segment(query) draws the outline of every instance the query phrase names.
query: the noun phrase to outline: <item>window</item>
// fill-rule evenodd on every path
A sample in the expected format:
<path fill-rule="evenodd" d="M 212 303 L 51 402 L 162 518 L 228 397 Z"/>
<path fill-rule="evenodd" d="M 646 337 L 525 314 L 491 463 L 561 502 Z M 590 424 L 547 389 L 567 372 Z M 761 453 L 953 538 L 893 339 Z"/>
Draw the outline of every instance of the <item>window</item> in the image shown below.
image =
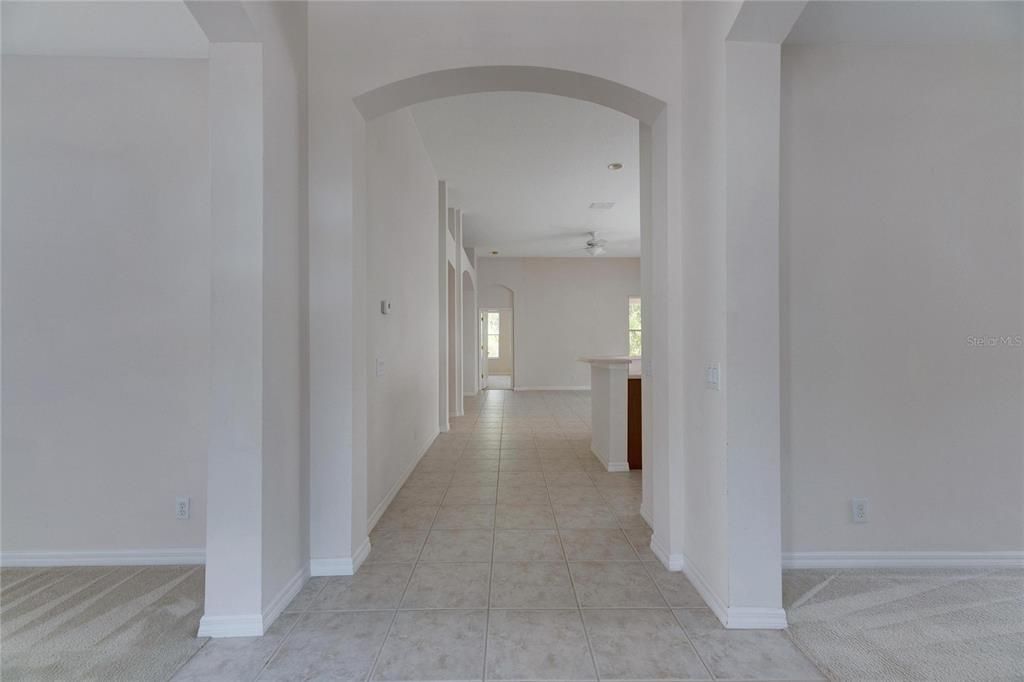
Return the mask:
<path fill-rule="evenodd" d="M 487 357 L 490 359 L 498 359 L 500 356 L 500 313 L 496 312 L 487 312 Z"/>
<path fill-rule="evenodd" d="M 628 300 L 628 333 L 629 355 L 632 357 L 640 357 L 642 353 L 642 312 L 641 299 L 638 297 L 630 297 Z"/>

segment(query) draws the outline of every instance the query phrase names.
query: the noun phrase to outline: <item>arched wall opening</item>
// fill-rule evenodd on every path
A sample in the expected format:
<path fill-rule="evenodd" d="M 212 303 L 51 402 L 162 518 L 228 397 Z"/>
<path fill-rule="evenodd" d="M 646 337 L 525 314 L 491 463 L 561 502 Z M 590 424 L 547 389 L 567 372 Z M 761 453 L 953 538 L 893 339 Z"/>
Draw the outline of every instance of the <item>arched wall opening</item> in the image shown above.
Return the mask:
<path fill-rule="evenodd" d="M 681 155 L 684 109 L 680 83 L 645 70 L 660 64 L 671 72 L 676 63 L 651 54 L 633 62 L 639 73 L 592 55 L 586 58 L 539 56 L 542 62 L 579 66 L 652 87 L 668 99 L 658 99 L 621 83 L 575 71 L 537 66 L 462 66 L 468 62 L 494 60 L 500 52 L 481 48 L 478 54 L 392 53 L 381 56 L 385 60 L 338 73 L 316 73 L 311 123 L 311 172 L 316 171 L 319 189 L 311 188 L 310 311 L 323 310 L 324 319 L 311 322 L 311 437 L 311 574 L 344 576 L 356 570 L 370 551 L 365 504 L 366 428 L 361 404 L 366 387 L 366 352 L 350 330 L 360 328 L 366 311 L 363 250 L 367 228 L 362 168 L 367 158 L 366 126 L 377 117 L 418 102 L 473 92 L 522 91 L 576 97 L 637 117 L 639 132 L 642 280 L 645 333 L 643 381 L 645 471 L 640 512 L 652 528 L 651 550 L 669 570 L 686 570 L 712 605 L 731 604 L 729 526 L 724 524 L 726 495 L 714 477 L 723 466 L 717 448 L 724 403 L 695 383 L 694 356 L 722 357 L 714 339 L 718 326 L 688 329 L 697 342 L 687 349 L 684 343 L 683 308 L 716 324 L 720 287 L 715 261 L 695 278 L 708 277 L 709 292 L 684 296 L 683 253 L 684 217 L 703 225 L 704 215 L 683 202 L 698 190 L 679 196 L 684 179 L 693 187 L 709 170 L 683 177 L 688 167 Z M 772 582 L 776 592 L 782 576 L 768 562 L 750 569 Z M 688 492 L 705 485 L 714 508 L 707 512 Z M 445 263 L 437 269 L 439 289 L 447 287 Z M 439 181 L 439 206 L 447 206 L 445 181 Z M 700 427 L 699 437 L 684 437 L 691 422 Z M 414 77 L 393 82 L 394 74 L 419 73 Z M 351 429 L 335 415 L 352 415 Z M 439 325 L 447 335 L 447 315 L 441 314 Z M 716 614 L 726 622 L 724 608 L 715 608 Z M 684 552 L 684 532 L 692 555 Z M 338 274 L 352 277 L 351 288 Z M 440 224 L 449 219 L 439 211 Z"/>
<path fill-rule="evenodd" d="M 507 352 L 507 357 L 497 364 L 486 356 L 483 361 L 485 365 L 483 372 L 487 376 L 488 387 L 497 387 L 491 378 L 491 374 L 497 374 L 495 364 L 499 365 L 500 373 L 509 375 L 507 388 L 516 389 L 516 372 L 517 368 L 516 353 L 519 346 L 516 336 L 518 326 L 516 316 L 516 293 L 514 289 L 503 284 L 492 284 L 480 290 L 480 310 L 497 313 L 499 317 L 499 328 L 511 329 L 511 335 L 506 339 L 499 339 L 499 357 L 502 352 Z M 485 326 L 488 321 L 483 320 Z"/>
<path fill-rule="evenodd" d="M 570 97 L 605 106 L 637 119 L 640 132 L 641 259 L 645 333 L 645 351 L 643 360 L 644 452 L 643 502 L 639 511 L 653 529 L 652 546 L 666 567 L 681 569 L 682 543 L 681 504 L 672 490 L 679 490 L 680 467 L 671 465 L 671 441 L 681 436 L 668 419 L 671 391 L 682 389 L 668 385 L 667 377 L 681 362 L 668 351 L 681 346 L 681 329 L 666 322 L 673 317 L 667 307 L 669 287 L 679 287 L 678 267 L 669 260 L 667 166 L 669 141 L 665 102 L 629 86 L 585 73 L 545 67 L 500 65 L 466 67 L 428 72 L 365 91 L 351 100 L 359 115 L 354 125 L 361 127 L 378 116 L 433 99 L 485 92 L 530 92 Z M 449 415 L 457 414 L 452 387 L 457 386 L 457 376 L 450 368 L 444 372 L 449 389 L 441 394 Z M 366 229 L 359 191 L 352 198 L 356 233 Z M 454 337 L 457 330 L 450 315 L 445 317 L 441 336 Z M 353 541 L 365 536 L 366 528 L 354 522 L 351 527 Z M 353 460 L 365 459 L 365 453 L 353 448 Z M 449 350 L 445 359 L 450 366 L 458 362 Z M 445 295 L 450 308 L 458 303 Z M 362 290 L 362 281 L 355 282 L 355 291 Z M 358 387 L 352 401 L 359 402 Z"/>

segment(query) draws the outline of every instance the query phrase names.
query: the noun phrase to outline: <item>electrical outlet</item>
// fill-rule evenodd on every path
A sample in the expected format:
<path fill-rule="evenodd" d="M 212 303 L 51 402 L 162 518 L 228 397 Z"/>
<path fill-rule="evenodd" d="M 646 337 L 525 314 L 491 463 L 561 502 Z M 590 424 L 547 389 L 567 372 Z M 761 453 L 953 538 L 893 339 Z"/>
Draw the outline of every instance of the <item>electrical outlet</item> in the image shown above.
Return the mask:
<path fill-rule="evenodd" d="M 177 497 L 175 509 L 176 519 L 181 520 L 188 520 L 190 517 L 190 497 Z"/>
<path fill-rule="evenodd" d="M 863 524 L 868 522 L 868 498 L 852 498 L 851 503 L 851 519 L 853 523 Z"/>
<path fill-rule="evenodd" d="M 375 373 L 378 377 L 385 375 L 385 362 L 382 358 L 376 358 Z"/>

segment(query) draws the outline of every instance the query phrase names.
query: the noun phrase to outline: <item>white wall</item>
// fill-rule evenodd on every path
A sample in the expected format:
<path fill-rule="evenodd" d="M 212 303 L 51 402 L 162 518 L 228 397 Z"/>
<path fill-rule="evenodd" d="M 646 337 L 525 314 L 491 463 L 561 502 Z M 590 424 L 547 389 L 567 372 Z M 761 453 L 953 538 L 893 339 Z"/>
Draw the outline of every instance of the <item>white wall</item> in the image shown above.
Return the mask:
<path fill-rule="evenodd" d="M 3 368 L 3 551 L 78 551 L 204 547 L 210 327 L 209 154 L 207 128 L 207 66 L 202 60 L 3 57 Z M 192 497 L 191 520 L 175 521 L 174 505 L 177 494 Z"/>
<path fill-rule="evenodd" d="M 738 3 L 685 3 L 683 23 L 685 112 L 688 131 L 683 143 L 683 247 L 681 263 L 684 299 L 683 313 L 687 343 L 683 346 L 685 399 L 682 409 L 684 490 L 681 499 L 687 570 L 698 573 L 716 594 L 727 600 L 728 591 L 728 535 L 725 428 L 726 420 L 724 391 L 704 390 L 704 367 L 720 362 L 728 385 L 728 368 L 724 367 L 726 334 L 725 249 L 725 37 L 737 13 Z"/>
<path fill-rule="evenodd" d="M 975 348 L 969 336 L 1024 334 L 1022 287 L 1022 181 L 1024 177 L 1022 63 L 1018 46 L 989 44 L 894 46 L 851 44 L 835 46 L 786 45 L 783 54 L 782 254 L 783 258 L 783 540 L 787 551 L 979 551 L 1024 549 L 1024 419 L 1024 353 L 1020 347 Z M 870 498 L 870 523 L 851 524 L 849 502 L 854 495 Z"/>
<path fill-rule="evenodd" d="M 501 285 L 515 291 L 514 343 L 515 347 L 515 379 L 517 387 L 527 388 L 588 387 L 590 382 L 590 366 L 577 361 L 581 355 L 628 355 L 628 297 L 640 294 L 640 260 L 636 258 L 480 258 L 477 268 L 481 291 L 481 308 L 490 305 L 487 299 L 492 285 Z"/>
<path fill-rule="evenodd" d="M 263 44 L 264 199 L 263 210 L 263 402 L 262 527 L 263 543 L 262 596 L 264 609 L 298 572 L 305 569 L 309 558 L 308 529 L 308 454 L 306 329 L 308 321 L 306 275 L 308 239 L 306 163 L 306 3 L 250 2 L 245 7 Z"/>
<path fill-rule="evenodd" d="M 437 234 L 438 180 L 409 110 L 405 109 L 377 118 L 367 125 L 368 250 L 366 307 L 367 311 L 368 383 L 368 514 L 372 519 L 395 486 L 399 485 L 438 433 L 437 408 L 438 364 L 438 290 L 435 285 L 440 254 Z M 393 306 L 390 315 L 380 314 L 380 299 L 391 299 Z M 384 361 L 384 374 L 376 377 L 375 366 L 377 357 Z"/>

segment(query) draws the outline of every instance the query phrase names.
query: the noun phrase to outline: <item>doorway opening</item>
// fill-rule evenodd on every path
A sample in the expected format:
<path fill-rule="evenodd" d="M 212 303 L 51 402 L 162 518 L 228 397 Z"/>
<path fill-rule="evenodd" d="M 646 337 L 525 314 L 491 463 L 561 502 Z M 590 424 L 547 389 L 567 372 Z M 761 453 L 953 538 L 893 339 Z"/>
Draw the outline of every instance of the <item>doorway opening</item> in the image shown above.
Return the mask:
<path fill-rule="evenodd" d="M 514 390 L 514 317 L 512 307 L 486 309 L 482 310 L 483 326 L 486 333 L 484 340 L 484 354 L 487 365 L 487 389 Z"/>
<path fill-rule="evenodd" d="M 516 341 L 515 296 L 514 290 L 502 284 L 493 284 L 482 287 L 479 294 L 482 388 L 504 390 L 516 390 L 516 359 L 517 345 Z"/>
<path fill-rule="evenodd" d="M 365 122 L 422 102 L 477 93 L 522 92 L 561 96 L 601 105 L 632 117 L 638 127 L 638 211 L 640 215 L 641 287 L 645 311 L 643 374 L 643 441 L 650 446 L 644 448 L 642 484 L 630 504 L 654 531 L 651 546 L 664 565 L 679 569 L 678 497 L 669 493 L 678 483 L 680 468 L 670 466 L 669 457 L 680 434 L 667 417 L 669 404 L 676 402 L 678 390 L 663 378 L 678 373 L 681 359 L 668 349 L 678 347 L 680 327 L 658 322 L 667 319 L 666 302 L 679 297 L 680 278 L 674 276 L 669 257 L 671 241 L 667 225 L 672 208 L 669 200 L 667 155 L 670 124 L 665 102 L 624 85 L 587 74 L 533 66 L 471 66 L 424 73 L 375 88 L 353 98 L 355 106 Z M 460 375 L 451 369 L 462 363 L 458 345 L 464 324 L 449 312 L 454 309 L 462 314 L 465 301 L 451 295 L 461 282 L 461 273 L 442 260 L 441 293 L 442 308 L 440 357 L 447 366 L 442 369 L 441 431 L 449 431 L 447 415 L 458 415 L 450 386 L 460 386 Z M 590 431 L 589 419 L 576 408 L 590 406 L 586 397 L 565 395 L 549 396 L 526 393 L 509 408 L 530 416 L 540 413 L 546 418 L 582 422 L 578 424 L 555 424 L 566 433 L 575 429 Z M 516 375 L 528 367 L 515 361 L 519 349 L 530 346 L 517 343 L 521 318 L 515 308 L 509 321 L 512 363 L 508 376 L 515 393 L 492 393 L 510 400 L 533 387 L 533 382 Z M 465 200 L 457 191 L 449 196 L 445 179 L 438 177 L 442 246 L 450 239 L 459 245 L 461 229 L 451 235 L 450 228 L 462 224 L 452 206 Z M 486 285 L 478 288 L 479 309 L 510 307 L 485 301 Z M 561 391 L 576 389 L 577 385 L 564 382 L 546 388 Z M 365 530 L 353 515 L 353 536 L 362 537 Z M 488 363 L 481 362 L 481 378 L 490 386 Z M 664 295 L 654 296 L 655 282 L 665 283 Z M 486 329 L 474 329 L 481 347 Z M 617 347 L 626 334 L 616 331 L 614 343 Z M 601 171 L 615 170 L 608 164 L 602 158 Z M 363 458 L 365 450 L 355 449 L 352 457 Z M 466 428 L 461 420 L 452 427 L 457 431 Z M 651 371 L 652 366 L 660 368 L 657 377 Z M 623 313 L 616 303 L 616 318 Z M 552 409 L 568 413 L 555 415 Z M 455 249 L 455 260 L 462 255 Z"/>

